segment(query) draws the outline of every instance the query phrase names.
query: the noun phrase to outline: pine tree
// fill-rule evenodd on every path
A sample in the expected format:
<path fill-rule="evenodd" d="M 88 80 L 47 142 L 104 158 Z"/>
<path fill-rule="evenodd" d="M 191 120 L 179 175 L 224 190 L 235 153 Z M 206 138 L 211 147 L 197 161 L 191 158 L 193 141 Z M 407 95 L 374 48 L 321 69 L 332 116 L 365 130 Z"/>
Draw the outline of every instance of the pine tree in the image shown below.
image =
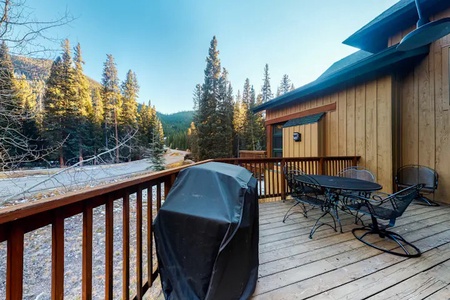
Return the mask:
<path fill-rule="evenodd" d="M 152 141 L 150 145 L 150 154 L 151 152 L 150 160 L 152 163 L 152 169 L 155 171 L 160 171 L 165 169 L 164 150 L 164 136 L 161 122 L 156 118 L 155 122 L 155 126 L 153 127 L 152 134 Z"/>
<path fill-rule="evenodd" d="M 44 135 L 47 141 L 50 145 L 54 145 L 63 143 L 67 135 L 67 134 L 63 126 L 63 119 L 65 115 L 65 101 L 61 86 L 62 70 L 62 62 L 61 57 L 57 57 L 52 65 L 49 77 L 46 84 L 46 88 L 44 96 L 44 114 L 43 121 Z M 62 146 L 59 150 L 59 158 L 60 166 L 65 165 Z"/>
<path fill-rule="evenodd" d="M 34 112 L 36 108 L 36 98 L 32 91 L 31 87 L 26 78 L 23 74 L 14 79 L 17 100 L 23 113 L 25 113 L 25 116 L 34 116 Z"/>
<path fill-rule="evenodd" d="M 235 128 L 238 133 L 239 143 L 239 150 L 245 149 L 254 151 L 257 150 L 261 150 L 265 148 L 265 131 L 264 122 L 261 113 L 255 114 L 253 111 L 254 107 L 262 102 L 262 94 L 258 95 L 258 102 L 256 99 L 254 88 L 250 84 L 249 80 L 247 77 L 244 86 L 242 101 L 241 105 L 237 108 L 238 112 L 235 111 L 235 114 L 239 114 L 238 118 L 235 121 Z"/>
<path fill-rule="evenodd" d="M 290 81 L 288 74 L 284 74 L 280 83 L 280 85 L 277 90 L 277 97 L 287 93 L 292 90 L 293 86 L 291 83 L 291 79 Z"/>
<path fill-rule="evenodd" d="M 44 113 L 44 99 L 46 84 L 44 80 L 38 79 L 34 79 L 36 80 L 32 80 L 29 84 L 31 88 L 36 103 L 35 106 L 35 120 L 37 125 L 41 130 L 42 128 Z"/>
<path fill-rule="evenodd" d="M 17 92 L 16 94 L 20 104 L 21 112 L 21 135 L 28 138 L 28 146 L 29 150 L 36 151 L 42 148 L 42 145 L 39 128 L 37 121 L 36 114 L 36 97 L 31 88 L 30 85 L 26 79 L 25 75 L 22 75 L 15 79 L 15 84 Z"/>
<path fill-rule="evenodd" d="M 121 104 L 121 98 L 119 86 L 119 82 L 116 65 L 113 57 L 111 54 L 107 54 L 107 59 L 104 65 L 102 80 L 102 95 L 104 106 L 104 127 L 105 147 L 110 148 L 110 135 L 114 136 L 115 140 L 115 145 L 117 148 L 119 141 L 119 133 L 118 122 L 120 118 Z M 119 148 L 116 151 L 116 162 L 119 162 Z"/>
<path fill-rule="evenodd" d="M 195 114 L 194 112 L 193 123 L 192 121 L 190 127 L 188 130 L 188 144 L 191 151 L 191 154 L 194 160 L 199 160 L 200 155 L 199 150 L 198 131 L 196 126 L 196 122 L 200 122 L 199 115 L 200 110 L 198 109 L 203 97 L 203 93 L 202 86 L 203 85 L 197 84 L 195 88 L 193 94 L 194 108 Z"/>
<path fill-rule="evenodd" d="M 265 116 L 263 112 L 257 112 L 259 113 L 254 113 L 255 127 L 255 135 L 257 140 L 256 149 L 259 150 L 265 150 L 266 148 L 266 133 L 265 120 Z M 263 97 L 260 93 L 257 97 L 256 104 L 257 106 L 262 104 L 263 102 Z"/>
<path fill-rule="evenodd" d="M 233 121 L 233 125 L 235 134 L 234 152 L 235 156 L 239 156 L 239 150 L 245 149 L 245 131 L 247 110 L 248 108 L 247 104 L 244 104 L 239 89 L 238 91 L 234 107 Z"/>
<path fill-rule="evenodd" d="M 92 140 L 91 131 L 90 117 L 93 113 L 93 109 L 88 78 L 84 75 L 83 68 L 84 62 L 82 58 L 81 45 L 78 43 L 74 50 L 74 75 L 76 90 L 75 100 L 78 107 L 78 112 L 76 116 L 77 123 L 78 151 L 79 162 L 83 160 L 83 151 L 89 151 L 92 147 Z"/>
<path fill-rule="evenodd" d="M 139 90 L 139 86 L 137 80 L 136 74 L 130 70 L 127 73 L 126 78 L 121 87 L 122 93 L 122 108 L 119 122 L 121 129 L 121 136 L 128 136 L 134 132 L 137 128 L 137 101 Z M 130 140 L 127 144 L 127 146 L 122 152 L 124 156 L 128 157 L 129 162 L 131 159 L 131 155 L 134 141 Z"/>
<path fill-rule="evenodd" d="M 8 48 L 5 42 L 3 41 L 0 46 L 0 166 L 3 168 L 10 168 L 13 164 L 19 160 L 23 153 L 22 150 L 27 150 L 27 142 L 21 134 L 21 103 L 16 91 L 16 85 L 12 63 Z"/>
<path fill-rule="evenodd" d="M 138 124 L 139 128 L 137 142 L 139 146 L 139 156 L 148 158 L 152 161 L 154 170 L 160 170 L 164 169 L 163 153 L 164 151 L 164 134 L 162 125 L 156 114 L 156 109 L 149 104 L 147 105 L 143 104 L 140 109 L 138 116 Z"/>
<path fill-rule="evenodd" d="M 264 73 L 263 84 L 261 91 L 262 97 L 262 101 L 260 102 L 264 103 L 272 99 L 273 98 L 273 94 L 271 90 L 270 80 L 269 73 L 269 69 L 268 64 L 266 64 L 264 69 Z"/>
<path fill-rule="evenodd" d="M 204 82 L 202 88 L 202 97 L 198 104 L 198 109 L 194 118 L 198 133 L 199 157 L 200 160 L 219 157 L 220 154 L 215 151 L 222 142 L 218 133 L 219 122 L 217 113 L 219 93 L 219 81 L 221 68 L 220 65 L 219 52 L 217 49 L 217 41 L 215 35 L 210 43 L 209 54 L 206 60 L 207 64 L 206 63 Z"/>
<path fill-rule="evenodd" d="M 222 142 L 216 144 L 217 148 L 215 150 L 217 156 L 225 158 L 232 157 L 233 143 L 233 110 L 234 106 L 233 102 L 232 89 L 231 85 L 228 81 L 227 77 L 228 73 L 224 67 L 221 77 L 219 79 L 219 95 L 217 112 L 218 116 L 218 131 L 217 129 L 218 138 Z"/>
<path fill-rule="evenodd" d="M 50 145 L 56 145 L 64 142 L 59 152 L 59 160 L 61 166 L 65 165 L 67 161 L 78 158 L 80 146 L 80 135 L 82 134 L 79 130 L 81 113 L 80 104 L 78 100 L 78 84 L 75 75 L 71 53 L 70 42 L 66 39 L 63 43 L 63 51 L 62 56 L 57 58 L 54 62 L 47 83 L 46 91 L 44 96 L 45 108 L 44 122 L 43 126 L 47 140 Z"/>
<path fill-rule="evenodd" d="M 79 157 L 80 141 L 80 136 L 79 125 L 81 113 L 80 108 L 80 104 L 77 97 L 78 85 L 75 76 L 75 70 L 73 67 L 73 63 L 70 44 L 69 40 L 65 39 L 63 43 L 63 50 L 61 64 L 62 77 L 60 79 L 60 86 L 64 101 L 65 109 L 61 120 L 67 139 L 63 146 L 64 160 L 75 159 Z"/>
<path fill-rule="evenodd" d="M 139 86 L 137 80 L 136 74 L 130 70 L 129 70 L 126 76 L 126 78 L 121 87 L 122 93 L 122 107 L 120 119 L 120 123 L 123 127 L 133 129 L 137 128 L 137 101 L 139 90 Z"/>
<path fill-rule="evenodd" d="M 89 123 L 89 132 L 88 137 L 90 137 L 90 141 L 87 145 L 89 153 L 93 155 L 97 155 L 104 146 L 103 133 L 102 127 L 104 114 L 103 103 L 100 92 L 100 88 L 95 88 L 91 90 L 92 111 L 88 115 Z"/>
<path fill-rule="evenodd" d="M 254 92 L 252 93 L 253 88 L 250 84 L 248 77 L 245 81 L 243 90 L 242 99 L 242 107 L 244 115 L 243 116 L 244 120 L 243 127 L 243 137 L 241 142 L 241 146 L 239 150 L 252 150 L 253 140 L 254 139 L 253 132 L 251 116 L 250 108 L 252 100 L 252 97 L 254 97 Z M 253 101 L 254 103 L 254 98 Z"/>
<path fill-rule="evenodd" d="M 191 122 L 190 126 L 188 129 L 188 134 L 187 132 L 188 140 L 188 144 L 191 154 L 191 155 L 194 160 L 198 160 L 198 152 L 199 154 L 198 147 L 198 133 L 194 122 Z"/>

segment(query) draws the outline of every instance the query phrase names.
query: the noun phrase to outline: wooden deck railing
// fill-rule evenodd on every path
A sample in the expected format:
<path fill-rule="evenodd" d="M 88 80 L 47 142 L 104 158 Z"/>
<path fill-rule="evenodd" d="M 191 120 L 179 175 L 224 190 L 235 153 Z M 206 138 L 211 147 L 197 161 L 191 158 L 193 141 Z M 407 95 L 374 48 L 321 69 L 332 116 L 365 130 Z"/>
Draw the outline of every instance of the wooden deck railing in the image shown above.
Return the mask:
<path fill-rule="evenodd" d="M 219 159 L 214 161 L 229 163 L 242 166 L 251 171 L 258 180 L 258 193 L 260 199 L 267 198 L 281 197 L 281 199 L 285 199 L 288 190 L 283 172 L 285 165 L 290 169 L 294 169 L 301 170 L 309 174 L 317 174 L 336 175 L 345 168 L 351 166 L 356 166 L 360 156 L 353 156 L 351 157 L 313 157 L 291 158 L 248 158 L 226 159 Z"/>
<path fill-rule="evenodd" d="M 35 202 L 8 207 L 0 210 L 0 243 L 7 242 L 6 261 L 0 261 L 0 265 L 6 265 L 6 278 L 1 280 L 6 280 L 6 299 L 22 299 L 24 295 L 23 285 L 25 256 L 24 245 L 25 234 L 51 224 L 51 299 L 64 299 L 65 249 L 65 220 L 78 214 L 82 214 L 82 258 L 81 291 L 82 299 L 93 299 L 93 238 L 94 208 L 103 207 L 105 211 L 104 276 L 104 299 L 113 299 L 114 269 L 114 213 L 120 212 L 122 219 L 122 263 L 122 289 L 119 299 L 141 299 L 157 277 L 157 270 L 154 258 L 154 248 L 152 232 L 152 224 L 157 212 L 160 208 L 163 200 L 168 193 L 178 173 L 183 167 L 160 172 L 119 183 L 98 187 L 85 191 L 69 194 Z M 300 168 L 309 173 L 333 175 L 346 166 L 356 165 L 358 157 L 323 157 L 319 158 L 289 158 L 279 159 L 275 158 L 257 159 L 229 159 L 215 160 L 243 166 L 252 171 L 259 181 L 259 193 L 261 198 L 285 196 L 287 191 L 282 170 L 284 165 Z M 130 278 L 130 248 L 136 251 L 134 276 L 136 280 L 134 289 L 136 294 L 130 296 L 131 285 Z M 130 218 L 130 198 L 136 201 L 135 216 Z M 130 239 L 130 225 L 136 228 L 135 242 Z M 146 215 L 143 214 L 143 202 L 147 204 Z M 131 219 L 135 219 L 135 224 L 131 224 Z M 145 250 L 143 246 L 144 240 L 147 246 Z"/>

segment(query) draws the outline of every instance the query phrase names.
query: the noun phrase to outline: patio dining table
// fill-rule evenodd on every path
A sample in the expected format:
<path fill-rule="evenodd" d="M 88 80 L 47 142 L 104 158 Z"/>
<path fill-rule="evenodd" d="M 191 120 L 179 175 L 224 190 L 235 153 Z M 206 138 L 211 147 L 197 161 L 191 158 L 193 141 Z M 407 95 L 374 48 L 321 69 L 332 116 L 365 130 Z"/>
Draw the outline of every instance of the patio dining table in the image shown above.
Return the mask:
<path fill-rule="evenodd" d="M 339 224 L 340 228 L 340 232 L 342 233 L 342 225 L 339 217 L 338 210 L 340 197 L 344 191 L 347 192 L 354 192 L 363 193 L 367 197 L 371 193 L 382 189 L 381 185 L 377 183 L 359 179 L 345 177 L 325 175 L 307 175 L 316 181 L 325 192 L 327 204 L 327 208 L 334 212 L 334 214 Z M 302 182 L 299 175 L 296 179 L 300 182 Z"/>

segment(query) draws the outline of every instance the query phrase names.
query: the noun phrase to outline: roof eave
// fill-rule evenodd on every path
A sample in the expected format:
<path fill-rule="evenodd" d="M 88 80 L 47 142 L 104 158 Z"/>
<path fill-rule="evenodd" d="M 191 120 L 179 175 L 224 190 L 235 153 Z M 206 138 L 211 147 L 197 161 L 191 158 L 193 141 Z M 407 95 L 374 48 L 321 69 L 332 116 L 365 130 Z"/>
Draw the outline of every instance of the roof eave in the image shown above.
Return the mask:
<path fill-rule="evenodd" d="M 396 46 L 393 46 L 379 53 L 375 54 L 352 65 L 326 78 L 320 79 L 310 83 L 293 91 L 271 100 L 256 107 L 252 110 L 255 112 L 281 107 L 299 99 L 309 97 L 321 91 L 332 88 L 344 83 L 352 81 L 359 77 L 364 77 L 375 74 L 378 72 L 404 60 L 426 54 L 429 52 L 429 46 L 424 47 L 405 52 L 396 51 Z"/>
<path fill-rule="evenodd" d="M 345 40 L 342 42 L 344 44 L 374 53 L 386 48 L 388 44 L 388 38 L 415 25 L 418 20 L 417 7 L 416 9 L 415 1 L 410 1 L 409 3 L 403 4 L 399 2 L 384 12 L 379 16 L 357 31 Z M 429 16 L 433 15 L 449 7 L 450 7 L 450 1 L 446 0 L 422 0 L 420 4 L 424 15 Z M 395 6 L 399 6 L 399 8 L 391 13 L 381 18 L 380 17 Z"/>

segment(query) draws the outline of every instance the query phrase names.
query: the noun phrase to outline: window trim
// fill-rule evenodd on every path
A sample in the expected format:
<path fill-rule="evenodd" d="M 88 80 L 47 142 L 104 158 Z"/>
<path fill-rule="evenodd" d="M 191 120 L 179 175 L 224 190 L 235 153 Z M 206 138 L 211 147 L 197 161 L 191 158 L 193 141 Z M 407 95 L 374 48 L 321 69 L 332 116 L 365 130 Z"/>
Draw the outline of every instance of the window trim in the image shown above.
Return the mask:
<path fill-rule="evenodd" d="M 281 153 L 281 158 L 283 155 L 283 127 L 284 123 L 280 123 L 271 125 L 272 127 L 272 157 L 279 157 L 274 154 L 276 153 Z M 277 138 L 281 138 L 281 148 L 275 148 L 275 140 L 276 136 Z M 276 126 L 281 126 L 281 130 L 278 132 L 276 132 L 275 127 L 278 127 Z"/>

